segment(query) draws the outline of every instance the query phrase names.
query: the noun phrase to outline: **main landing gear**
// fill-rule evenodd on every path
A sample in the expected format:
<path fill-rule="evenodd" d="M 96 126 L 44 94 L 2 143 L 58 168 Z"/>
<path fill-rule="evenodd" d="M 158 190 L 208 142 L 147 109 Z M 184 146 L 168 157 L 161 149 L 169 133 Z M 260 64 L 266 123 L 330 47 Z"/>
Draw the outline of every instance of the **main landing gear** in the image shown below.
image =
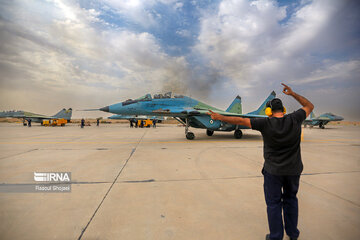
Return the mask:
<path fill-rule="evenodd" d="M 234 131 L 234 137 L 237 139 L 241 139 L 243 135 L 242 131 L 238 129 Z M 207 129 L 206 133 L 208 136 L 212 136 L 214 132 L 215 131 L 211 130 Z"/>
<path fill-rule="evenodd" d="M 237 139 L 241 139 L 243 135 L 242 131 L 238 129 L 234 131 L 234 137 Z"/>
<path fill-rule="evenodd" d="M 319 126 L 320 129 L 324 129 L 325 127 L 323 123 L 320 123 Z"/>
<path fill-rule="evenodd" d="M 195 137 L 194 133 L 190 132 L 189 131 L 189 125 L 188 118 L 184 119 L 186 120 L 185 130 L 186 138 L 189 140 L 193 140 Z"/>

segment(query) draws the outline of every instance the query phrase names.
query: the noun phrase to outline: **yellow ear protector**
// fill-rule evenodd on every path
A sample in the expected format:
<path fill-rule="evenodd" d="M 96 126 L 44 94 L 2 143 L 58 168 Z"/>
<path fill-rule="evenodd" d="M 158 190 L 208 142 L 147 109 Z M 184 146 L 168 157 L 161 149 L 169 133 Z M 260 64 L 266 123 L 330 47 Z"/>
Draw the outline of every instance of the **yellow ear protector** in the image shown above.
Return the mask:
<path fill-rule="evenodd" d="M 272 106 L 271 102 L 272 100 L 270 101 L 266 104 L 267 106 L 265 110 L 265 114 L 268 116 L 271 116 L 273 114 L 272 111 Z M 283 105 L 283 114 L 286 114 L 286 109 Z"/>
<path fill-rule="evenodd" d="M 265 114 L 268 116 L 271 116 L 272 115 L 272 111 L 271 107 L 267 107 L 265 110 Z"/>

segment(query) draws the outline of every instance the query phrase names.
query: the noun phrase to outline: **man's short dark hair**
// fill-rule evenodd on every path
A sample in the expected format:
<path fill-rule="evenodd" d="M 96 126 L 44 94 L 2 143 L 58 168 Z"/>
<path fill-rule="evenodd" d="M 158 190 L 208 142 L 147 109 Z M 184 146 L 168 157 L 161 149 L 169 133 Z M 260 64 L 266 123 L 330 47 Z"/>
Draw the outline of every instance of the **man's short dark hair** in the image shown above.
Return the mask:
<path fill-rule="evenodd" d="M 283 112 L 284 110 L 283 104 L 281 100 L 278 98 L 274 98 L 273 100 L 269 101 L 266 105 L 266 107 L 270 107 L 271 108 L 273 112 Z"/>

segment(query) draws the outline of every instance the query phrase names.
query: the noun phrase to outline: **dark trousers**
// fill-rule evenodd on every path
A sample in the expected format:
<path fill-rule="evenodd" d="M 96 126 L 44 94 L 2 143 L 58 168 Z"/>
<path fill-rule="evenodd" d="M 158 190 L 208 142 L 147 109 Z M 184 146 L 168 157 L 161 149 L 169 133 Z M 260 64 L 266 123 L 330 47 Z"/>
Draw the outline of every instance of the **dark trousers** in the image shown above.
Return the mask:
<path fill-rule="evenodd" d="M 265 200 L 267 205 L 267 209 L 268 221 L 270 232 L 270 240 L 283 240 L 284 231 L 282 214 L 282 210 L 284 213 L 284 217 L 285 229 L 286 233 L 289 237 L 296 238 L 299 236 L 299 230 L 297 229 L 298 219 L 298 200 L 296 196 L 297 192 L 298 192 L 300 175 L 290 176 L 283 176 L 273 175 L 267 172 L 263 168 L 262 172 L 264 176 L 264 186 Z"/>

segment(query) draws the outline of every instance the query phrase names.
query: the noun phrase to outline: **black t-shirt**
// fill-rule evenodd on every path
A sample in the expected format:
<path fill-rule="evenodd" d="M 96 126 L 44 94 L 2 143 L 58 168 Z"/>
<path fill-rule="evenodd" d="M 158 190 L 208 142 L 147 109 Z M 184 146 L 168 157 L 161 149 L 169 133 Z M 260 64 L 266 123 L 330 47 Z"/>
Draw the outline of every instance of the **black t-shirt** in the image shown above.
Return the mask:
<path fill-rule="evenodd" d="M 306 113 L 302 108 L 281 118 L 271 117 L 273 118 L 254 118 L 250 119 L 252 129 L 260 131 L 263 137 L 264 145 L 264 160 L 265 158 L 264 169 L 269 173 L 275 175 L 300 175 L 303 169 L 303 164 L 302 164 L 300 148 L 301 134 L 301 125 L 306 117 Z"/>

